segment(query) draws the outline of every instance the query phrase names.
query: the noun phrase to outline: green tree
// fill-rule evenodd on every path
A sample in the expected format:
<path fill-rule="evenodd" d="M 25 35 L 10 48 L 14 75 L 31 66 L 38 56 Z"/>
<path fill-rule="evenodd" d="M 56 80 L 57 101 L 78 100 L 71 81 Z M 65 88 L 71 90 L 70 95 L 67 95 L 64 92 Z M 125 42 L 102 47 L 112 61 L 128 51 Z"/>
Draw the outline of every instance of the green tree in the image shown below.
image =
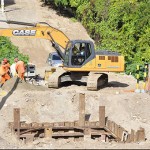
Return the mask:
<path fill-rule="evenodd" d="M 19 51 L 18 47 L 14 46 L 10 40 L 8 39 L 10 38 L 4 37 L 0 37 L 0 61 L 1 61 L 5 58 L 9 59 L 11 65 L 14 61 L 14 58 L 17 57 L 21 60 L 22 60 L 26 63 L 28 63 L 29 59 L 29 58 L 28 56 L 21 53 Z"/>
<path fill-rule="evenodd" d="M 150 63 L 150 16 L 149 18 L 150 12 L 150 0 L 69 0 L 49 0 L 52 1 L 56 4 L 61 4 L 61 7 L 70 7 L 72 11 L 75 11 L 75 16 L 78 20 L 82 22 L 83 25 L 87 30 L 91 37 L 95 40 L 97 49 L 106 49 L 114 51 L 118 51 L 120 53 L 125 56 L 126 64 L 126 71 L 127 73 L 131 72 L 135 73 L 136 68 L 134 67 L 138 64 L 141 65 L 145 63 L 145 62 Z"/>

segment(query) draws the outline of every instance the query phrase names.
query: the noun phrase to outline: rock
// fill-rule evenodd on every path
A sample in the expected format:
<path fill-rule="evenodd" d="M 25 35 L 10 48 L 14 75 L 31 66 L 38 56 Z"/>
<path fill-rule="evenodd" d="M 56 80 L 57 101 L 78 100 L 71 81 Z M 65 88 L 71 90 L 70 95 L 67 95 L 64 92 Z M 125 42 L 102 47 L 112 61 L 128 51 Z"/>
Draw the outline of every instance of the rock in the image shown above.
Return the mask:
<path fill-rule="evenodd" d="M 24 101 L 28 102 L 30 100 L 28 98 Z"/>

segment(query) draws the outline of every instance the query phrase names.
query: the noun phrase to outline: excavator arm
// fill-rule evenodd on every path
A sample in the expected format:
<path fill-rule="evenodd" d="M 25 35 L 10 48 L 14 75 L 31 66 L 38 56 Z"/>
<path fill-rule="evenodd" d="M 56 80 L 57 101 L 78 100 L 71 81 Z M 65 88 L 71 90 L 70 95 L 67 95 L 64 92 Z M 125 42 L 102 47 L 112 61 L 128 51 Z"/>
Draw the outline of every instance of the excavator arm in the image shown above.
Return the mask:
<path fill-rule="evenodd" d="M 11 28 L 1 28 L 0 31 L 0 36 L 15 37 L 35 38 L 39 38 L 49 40 L 51 41 L 52 45 L 58 53 L 60 57 L 64 60 L 64 54 L 61 50 L 60 48 L 61 46 L 64 50 L 65 49 L 68 42 L 70 41 L 68 37 L 61 31 L 55 28 L 44 22 L 40 22 L 35 24 L 31 23 L 22 22 L 14 21 L 9 20 L 7 21 L 0 20 L 0 22 L 5 22 L 9 24 L 13 24 L 29 26 L 29 27 Z"/>

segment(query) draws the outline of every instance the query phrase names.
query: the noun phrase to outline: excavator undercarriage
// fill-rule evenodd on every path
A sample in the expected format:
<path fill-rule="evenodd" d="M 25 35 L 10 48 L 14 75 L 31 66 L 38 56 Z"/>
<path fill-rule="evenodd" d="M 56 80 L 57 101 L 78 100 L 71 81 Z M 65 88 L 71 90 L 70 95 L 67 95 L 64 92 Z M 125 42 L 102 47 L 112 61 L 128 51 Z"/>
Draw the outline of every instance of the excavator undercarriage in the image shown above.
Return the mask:
<path fill-rule="evenodd" d="M 63 69 L 61 68 L 57 68 L 57 71 L 50 75 L 48 81 L 48 87 L 51 88 L 58 88 L 60 87 L 62 83 L 67 82 L 77 82 L 86 83 L 87 87 L 88 91 L 89 90 L 95 91 L 104 86 L 107 85 L 108 81 L 108 75 L 104 73 L 96 72 L 67 72 Z"/>

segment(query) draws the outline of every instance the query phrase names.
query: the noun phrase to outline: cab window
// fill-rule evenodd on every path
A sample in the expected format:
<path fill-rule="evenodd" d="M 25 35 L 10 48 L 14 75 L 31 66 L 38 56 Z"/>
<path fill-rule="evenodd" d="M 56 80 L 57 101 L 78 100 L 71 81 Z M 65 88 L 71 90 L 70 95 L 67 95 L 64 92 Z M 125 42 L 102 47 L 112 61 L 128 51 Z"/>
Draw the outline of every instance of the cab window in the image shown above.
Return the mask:
<path fill-rule="evenodd" d="M 92 50 L 91 52 L 91 45 L 88 43 L 77 43 L 73 46 L 72 51 L 71 64 L 74 66 L 80 66 L 88 59 L 91 54 Z"/>

